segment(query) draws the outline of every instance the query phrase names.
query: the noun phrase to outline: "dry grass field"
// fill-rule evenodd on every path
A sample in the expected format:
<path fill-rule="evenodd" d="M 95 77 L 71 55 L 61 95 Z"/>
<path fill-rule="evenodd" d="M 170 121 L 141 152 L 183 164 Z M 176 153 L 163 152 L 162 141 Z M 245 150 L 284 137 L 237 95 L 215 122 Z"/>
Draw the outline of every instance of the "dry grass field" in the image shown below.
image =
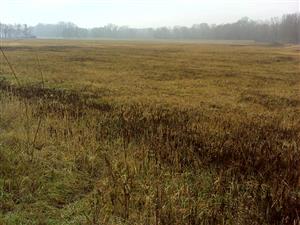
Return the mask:
<path fill-rule="evenodd" d="M 220 43 L 120 41 L 104 41 L 25 40 L 21 41 L 2 41 L 1 46 L 18 79 L 16 80 L 5 58 L 1 54 L 0 81 L 0 224 L 136 224 L 154 225 L 192 224 L 299 224 L 300 214 L 300 47 L 291 45 L 282 46 L 258 45 L 251 43 Z"/>

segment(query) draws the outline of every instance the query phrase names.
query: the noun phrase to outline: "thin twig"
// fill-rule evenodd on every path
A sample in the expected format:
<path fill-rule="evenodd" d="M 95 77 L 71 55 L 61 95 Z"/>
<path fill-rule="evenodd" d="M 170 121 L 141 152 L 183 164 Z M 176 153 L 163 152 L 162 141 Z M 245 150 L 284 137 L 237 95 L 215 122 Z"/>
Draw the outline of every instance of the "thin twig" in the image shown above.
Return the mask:
<path fill-rule="evenodd" d="M 37 138 L 38 132 L 40 128 L 42 120 L 42 117 L 39 117 L 38 125 L 36 130 L 34 138 L 32 143 L 34 147 Z"/>
<path fill-rule="evenodd" d="M 37 61 L 38 63 L 38 67 L 39 69 L 42 82 L 42 87 L 44 90 L 45 86 L 45 83 L 43 73 L 41 66 L 40 59 L 38 55 L 36 54 Z"/>
<path fill-rule="evenodd" d="M 0 50 L 7 63 L 10 68 L 11 71 L 19 87 L 21 86 L 21 84 L 15 71 L 12 65 L 8 59 L 1 46 L 0 45 Z"/>
<path fill-rule="evenodd" d="M 36 58 L 38 63 L 38 67 L 40 72 L 42 83 L 42 89 L 46 88 L 45 87 L 45 85 L 43 73 L 41 66 L 40 61 L 38 54 L 36 54 Z M 35 134 L 32 144 L 35 145 L 36 140 L 40 127 L 42 120 L 42 118 L 40 114 L 38 124 Z"/>
<path fill-rule="evenodd" d="M 30 129 L 29 125 L 29 121 L 28 106 L 26 99 L 24 102 L 25 108 L 26 123 L 25 126 L 26 132 L 27 146 L 26 144 L 27 152 L 29 149 L 30 138 L 29 135 Z M 21 88 L 21 84 L 18 78 L 17 74 L 12 65 L 8 59 L 6 55 L 1 46 L 0 45 L 0 50 L 8 65 L 16 81 L 19 88 Z"/>

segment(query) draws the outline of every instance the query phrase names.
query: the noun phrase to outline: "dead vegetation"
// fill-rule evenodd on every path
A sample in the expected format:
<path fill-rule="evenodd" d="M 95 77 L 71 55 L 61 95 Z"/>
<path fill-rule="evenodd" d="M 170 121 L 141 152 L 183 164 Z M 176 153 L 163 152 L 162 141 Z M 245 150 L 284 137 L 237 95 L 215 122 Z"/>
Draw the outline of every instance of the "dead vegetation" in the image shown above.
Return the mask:
<path fill-rule="evenodd" d="M 295 89 L 288 89 L 283 81 L 275 96 L 270 89 L 279 87 L 277 83 L 269 87 L 263 84 L 261 91 L 240 92 L 239 87 L 221 96 L 222 88 L 228 88 L 235 84 L 225 82 L 226 78 L 218 77 L 220 86 L 215 86 L 211 91 L 224 100 L 227 105 L 211 100 L 205 100 L 205 92 L 201 97 L 194 95 L 202 104 L 180 104 L 185 98 L 179 94 L 189 92 L 188 98 L 193 98 L 193 91 L 180 89 L 168 90 L 169 94 L 174 92 L 175 100 L 170 97 L 156 101 L 152 100 L 146 101 L 147 97 L 136 98 L 137 87 L 132 83 L 132 98 L 122 102 L 117 96 L 110 96 L 91 91 L 81 93 L 73 87 L 69 88 L 30 86 L 15 86 L 12 81 L 4 80 L 0 82 L 0 214 L 0 223 L 9 224 L 167 224 L 299 224 L 300 198 L 299 194 L 300 176 L 300 129 L 299 104 L 295 97 Z M 24 101 L 28 106 L 28 120 L 24 119 Z M 281 77 L 279 72 L 275 77 L 291 79 L 293 75 L 286 75 L 283 71 Z M 190 85 L 190 89 L 195 89 L 188 81 L 184 79 L 183 86 Z M 158 86 L 160 93 L 166 86 Z M 31 124 L 26 133 L 26 124 Z M 207 76 L 204 81 L 211 84 Z M 145 88 L 145 95 L 151 91 Z M 299 82 L 297 77 L 293 77 L 295 82 Z M 170 104 L 176 100 L 179 104 Z M 115 101 L 108 101 L 113 97 Z"/>

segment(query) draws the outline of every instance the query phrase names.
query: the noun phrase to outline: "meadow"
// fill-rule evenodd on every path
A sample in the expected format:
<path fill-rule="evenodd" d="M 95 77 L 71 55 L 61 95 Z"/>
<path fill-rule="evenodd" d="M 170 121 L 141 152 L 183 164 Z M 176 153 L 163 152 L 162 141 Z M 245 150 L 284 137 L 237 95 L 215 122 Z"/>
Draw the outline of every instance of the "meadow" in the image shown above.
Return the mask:
<path fill-rule="evenodd" d="M 147 225 L 198 224 L 300 224 L 300 47 L 293 45 L 276 46 L 244 42 L 208 43 L 186 42 L 78 40 L 12 40 L 0 42 L 5 55 L 0 55 L 0 224 L 143 224 Z"/>

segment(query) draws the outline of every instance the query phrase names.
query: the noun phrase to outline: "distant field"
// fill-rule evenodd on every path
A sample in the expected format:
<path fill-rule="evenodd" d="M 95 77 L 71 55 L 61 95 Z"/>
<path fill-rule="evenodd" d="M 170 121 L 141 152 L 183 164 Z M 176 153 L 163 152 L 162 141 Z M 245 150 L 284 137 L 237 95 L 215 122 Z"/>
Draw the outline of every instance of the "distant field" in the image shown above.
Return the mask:
<path fill-rule="evenodd" d="M 2 41 L 1 45 L 21 84 L 17 84 L 7 63 L 1 54 L 0 81 L 0 224 L 153 224 L 157 225 L 192 224 L 297 224 L 300 220 L 300 47 L 293 45 L 278 46 L 241 42 L 223 42 L 213 43 L 179 42 L 43 40 L 25 40 L 21 41 Z"/>
<path fill-rule="evenodd" d="M 135 42 L 103 41 L 65 41 L 61 40 L 53 41 L 39 40 L 41 41 L 2 42 L 3 47 L 8 57 L 22 80 L 23 84 L 40 82 L 40 72 L 37 63 L 36 54 L 40 59 L 41 67 L 47 87 L 56 87 L 77 90 L 83 93 L 94 93 L 110 101 L 121 103 L 132 101 L 158 103 L 196 107 L 205 105 L 205 107 L 216 106 L 223 108 L 233 108 L 238 107 L 259 110 L 274 108 L 285 110 L 290 107 L 299 108 L 300 104 L 299 47 L 294 46 L 280 47 L 261 46 L 236 44 L 222 45 L 186 43 Z M 9 69 L 2 59 L 2 63 L 0 75 L 11 79 Z"/>

